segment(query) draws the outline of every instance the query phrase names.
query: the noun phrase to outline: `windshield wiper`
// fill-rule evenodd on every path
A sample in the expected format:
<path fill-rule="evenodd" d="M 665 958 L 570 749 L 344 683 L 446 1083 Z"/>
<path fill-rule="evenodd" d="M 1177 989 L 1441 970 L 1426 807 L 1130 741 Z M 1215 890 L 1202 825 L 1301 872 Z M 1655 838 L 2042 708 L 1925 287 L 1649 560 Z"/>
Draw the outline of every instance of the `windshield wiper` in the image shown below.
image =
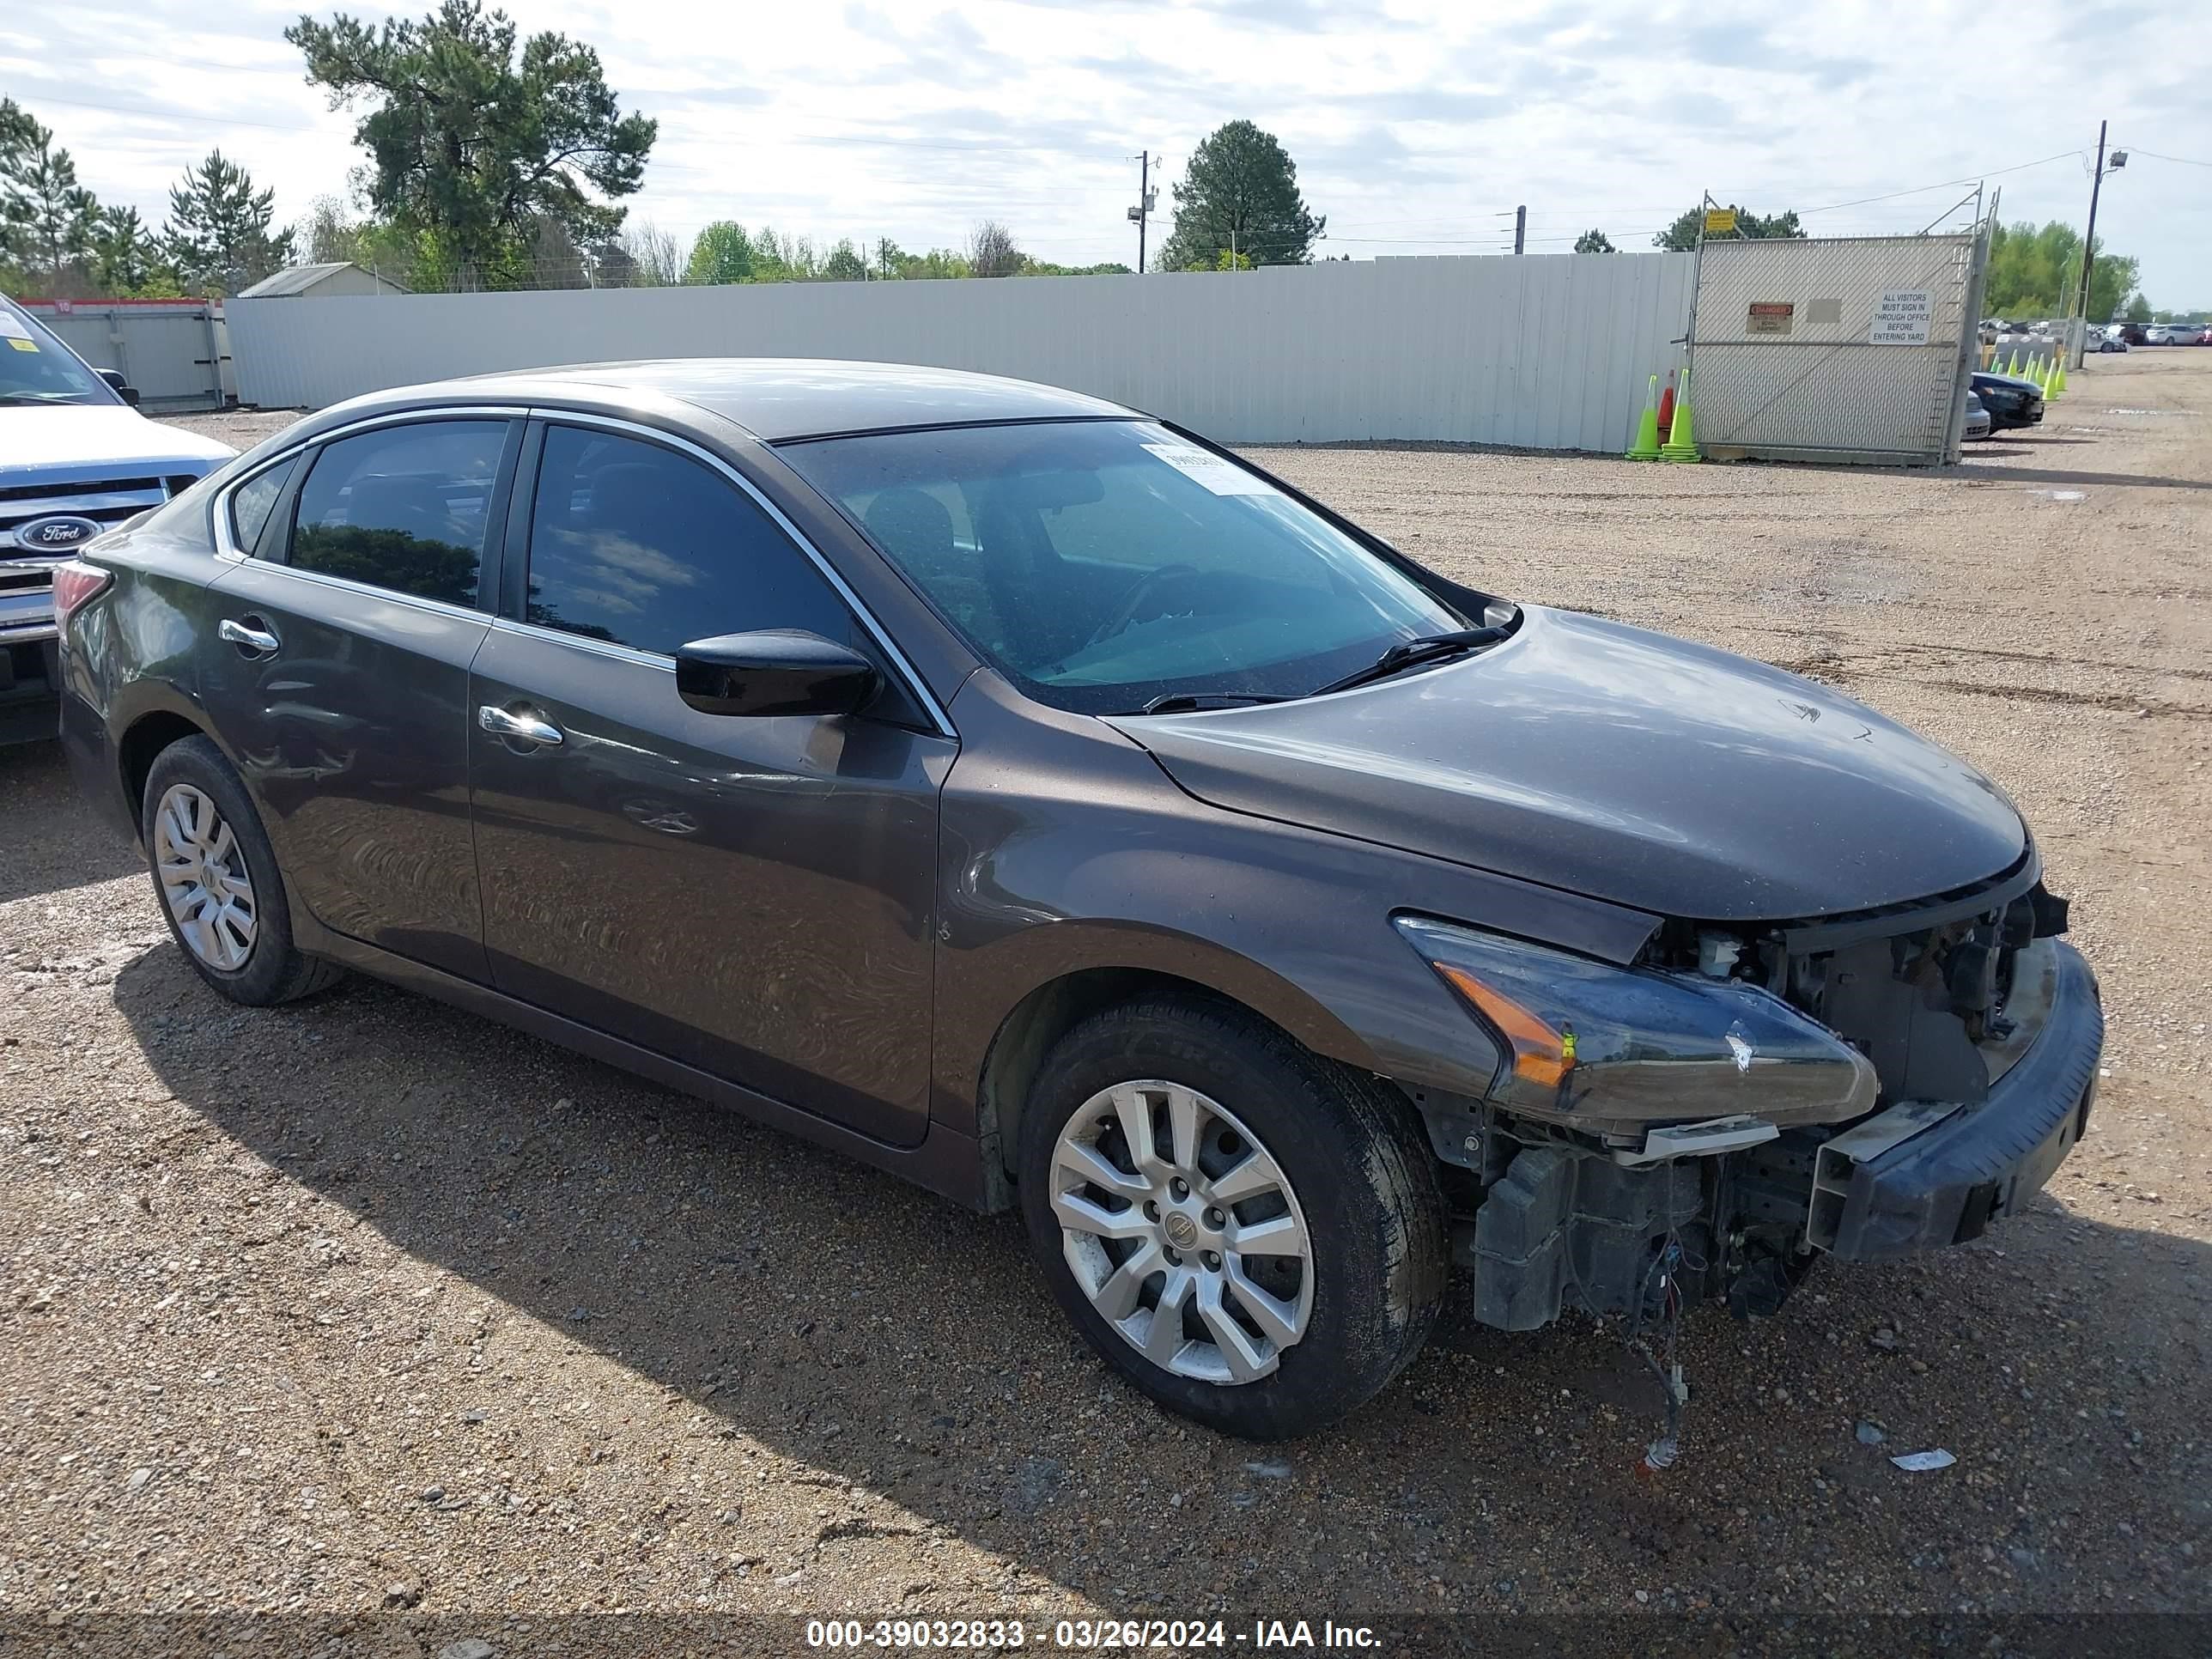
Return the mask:
<path fill-rule="evenodd" d="M 1137 712 L 1146 715 L 1283 702 L 1290 699 L 1281 696 L 1267 694 L 1220 693 L 1181 693 L 1163 695 L 1150 701 Z"/>
<path fill-rule="evenodd" d="M 1352 688 L 1386 678 L 1407 667 L 1496 643 L 1507 636 L 1507 629 L 1486 626 L 1411 638 L 1394 645 L 1368 666 L 1316 689 L 1308 696 L 1320 696 Z"/>
<path fill-rule="evenodd" d="M 55 392 L 15 391 L 0 392 L 0 404 L 42 404 L 74 403 L 80 400 L 79 394 Z"/>

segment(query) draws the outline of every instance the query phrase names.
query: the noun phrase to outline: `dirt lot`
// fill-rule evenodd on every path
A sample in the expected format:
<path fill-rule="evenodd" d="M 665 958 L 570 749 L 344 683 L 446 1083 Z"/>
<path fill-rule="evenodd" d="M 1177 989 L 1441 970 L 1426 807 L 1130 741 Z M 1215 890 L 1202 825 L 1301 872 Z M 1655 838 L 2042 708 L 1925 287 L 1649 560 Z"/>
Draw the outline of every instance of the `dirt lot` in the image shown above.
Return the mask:
<path fill-rule="evenodd" d="M 474 1635 L 505 1656 L 589 1639 L 619 1652 L 704 1648 L 717 1636 L 797 1646 L 789 1612 L 1050 1620 L 1066 1613 L 1438 1619 L 1401 1650 L 1513 1613 L 1937 1616 L 2212 1614 L 2212 1133 L 2205 1116 L 2212 989 L 2212 350 L 2094 360 L 2034 435 L 1984 444 L 1946 473 L 1665 465 L 1399 449 L 1268 452 L 1264 459 L 1440 567 L 1500 591 L 1699 636 L 1835 683 L 1969 756 L 2021 800 L 2108 998 L 2109 1068 L 2092 1134 L 2029 1213 L 1977 1244 L 1911 1266 L 1825 1273 L 1770 1322 L 1700 1315 L 1686 1332 L 1693 1398 L 1678 1468 L 1639 1474 L 1655 1399 L 1614 1346 L 1582 1328 L 1511 1337 L 1460 1328 L 1347 1427 L 1282 1449 L 1235 1444 L 1158 1414 L 1087 1357 L 1026 1267 L 1015 1222 L 969 1216 L 833 1157 L 430 1003 L 366 982 L 276 1012 L 236 1011 L 202 989 L 169 944 L 131 852 L 91 827 L 50 746 L 0 753 L 0 1613 L 74 1632 L 140 1612 L 367 1614 L 356 1635 L 410 1654 Z M 779 1619 L 677 1627 L 562 1620 L 614 1611 Z M 2195 1623 L 2100 1626 L 2140 1651 Z M 1888 1455 L 1941 1446 L 1956 1467 L 1907 1475 Z"/>

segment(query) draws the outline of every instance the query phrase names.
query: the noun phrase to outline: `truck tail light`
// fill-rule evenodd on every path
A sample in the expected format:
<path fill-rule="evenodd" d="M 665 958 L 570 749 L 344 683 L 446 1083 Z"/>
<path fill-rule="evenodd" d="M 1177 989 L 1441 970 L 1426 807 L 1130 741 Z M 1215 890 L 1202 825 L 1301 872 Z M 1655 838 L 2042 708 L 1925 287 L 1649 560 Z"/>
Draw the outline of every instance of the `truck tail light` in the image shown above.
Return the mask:
<path fill-rule="evenodd" d="M 113 580 L 112 571 L 76 559 L 58 563 L 52 569 L 53 601 L 57 627 L 65 630 L 72 616 L 84 605 L 108 587 Z"/>

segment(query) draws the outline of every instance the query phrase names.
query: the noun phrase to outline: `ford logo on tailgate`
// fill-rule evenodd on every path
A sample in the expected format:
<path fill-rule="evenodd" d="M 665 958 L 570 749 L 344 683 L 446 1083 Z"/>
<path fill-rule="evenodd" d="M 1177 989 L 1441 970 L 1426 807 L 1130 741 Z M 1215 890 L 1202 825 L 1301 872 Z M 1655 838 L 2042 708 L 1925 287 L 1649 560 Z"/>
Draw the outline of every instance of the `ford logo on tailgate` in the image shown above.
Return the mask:
<path fill-rule="evenodd" d="M 68 552 L 85 544 L 101 533 L 104 527 L 98 521 L 79 515 L 53 515 L 31 520 L 17 526 L 15 536 L 18 547 L 31 551 Z"/>

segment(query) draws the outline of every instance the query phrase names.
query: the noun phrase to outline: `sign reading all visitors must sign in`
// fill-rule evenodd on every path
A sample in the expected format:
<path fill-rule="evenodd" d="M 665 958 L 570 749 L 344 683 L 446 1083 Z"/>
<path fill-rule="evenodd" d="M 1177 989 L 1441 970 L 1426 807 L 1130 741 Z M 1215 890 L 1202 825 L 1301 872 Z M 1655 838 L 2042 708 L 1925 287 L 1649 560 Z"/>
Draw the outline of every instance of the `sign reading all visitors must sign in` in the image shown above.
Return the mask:
<path fill-rule="evenodd" d="M 1871 343 L 1886 344 L 1924 345 L 1929 342 L 1932 317 L 1932 295 L 1929 289 L 1884 290 L 1875 311 L 1869 337 Z"/>

